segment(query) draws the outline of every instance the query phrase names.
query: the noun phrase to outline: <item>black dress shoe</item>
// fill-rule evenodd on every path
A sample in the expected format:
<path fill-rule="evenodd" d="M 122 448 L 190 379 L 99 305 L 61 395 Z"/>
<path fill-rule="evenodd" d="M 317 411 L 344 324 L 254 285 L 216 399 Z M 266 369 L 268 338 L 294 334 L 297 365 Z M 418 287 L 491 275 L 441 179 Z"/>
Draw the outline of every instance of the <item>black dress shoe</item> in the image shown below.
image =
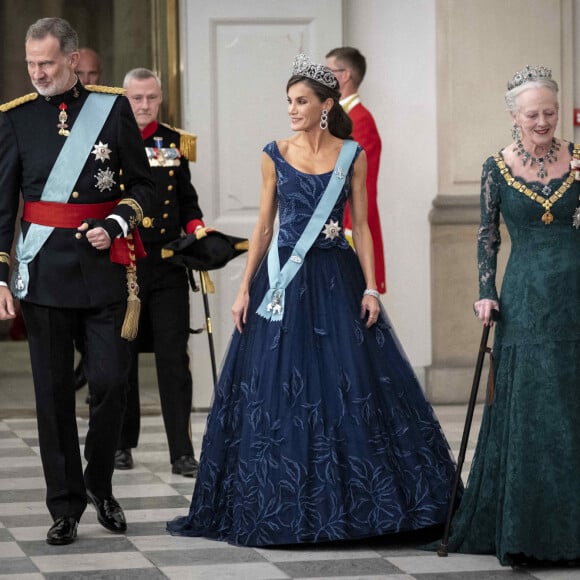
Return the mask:
<path fill-rule="evenodd" d="M 57 519 L 50 528 L 47 534 L 46 543 L 53 545 L 64 545 L 72 543 L 75 539 L 77 534 L 78 521 L 73 517 L 68 517 L 64 516 Z"/>
<path fill-rule="evenodd" d="M 88 501 L 95 507 L 99 523 L 108 530 L 114 533 L 124 533 L 127 528 L 125 517 L 121 507 L 112 495 L 105 498 L 99 498 L 87 489 L 86 492 Z"/>
<path fill-rule="evenodd" d="M 115 460 L 114 465 L 115 469 L 122 470 L 128 470 L 134 468 L 134 461 L 133 461 L 131 449 L 120 449 L 115 452 Z"/>
<path fill-rule="evenodd" d="M 199 465 L 197 461 L 193 455 L 186 455 L 179 458 L 173 462 L 172 467 L 172 473 L 182 475 L 188 477 L 195 477 L 197 474 Z"/>

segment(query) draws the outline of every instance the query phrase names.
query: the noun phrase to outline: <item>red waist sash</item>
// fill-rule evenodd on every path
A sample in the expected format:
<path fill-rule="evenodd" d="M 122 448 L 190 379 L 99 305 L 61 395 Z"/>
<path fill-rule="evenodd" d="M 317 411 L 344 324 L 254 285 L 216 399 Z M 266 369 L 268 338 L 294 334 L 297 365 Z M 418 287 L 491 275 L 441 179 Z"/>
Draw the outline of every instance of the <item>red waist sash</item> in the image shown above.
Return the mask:
<path fill-rule="evenodd" d="M 104 220 L 117 205 L 119 200 L 112 201 L 95 204 L 77 204 L 39 201 L 35 202 L 24 202 L 23 213 L 23 220 L 30 223 L 57 228 L 77 228 L 88 219 Z M 127 238 L 115 238 L 112 242 L 110 249 L 110 258 L 112 262 L 128 265 L 135 260 L 146 256 L 137 227 L 131 233 L 134 245 L 134 251 L 129 246 Z"/>
<path fill-rule="evenodd" d="M 35 224 L 58 228 L 78 228 L 86 219 L 94 219 L 101 220 L 107 217 L 117 204 L 119 200 L 95 204 L 76 204 L 38 201 L 38 202 L 24 202 L 23 220 Z"/>

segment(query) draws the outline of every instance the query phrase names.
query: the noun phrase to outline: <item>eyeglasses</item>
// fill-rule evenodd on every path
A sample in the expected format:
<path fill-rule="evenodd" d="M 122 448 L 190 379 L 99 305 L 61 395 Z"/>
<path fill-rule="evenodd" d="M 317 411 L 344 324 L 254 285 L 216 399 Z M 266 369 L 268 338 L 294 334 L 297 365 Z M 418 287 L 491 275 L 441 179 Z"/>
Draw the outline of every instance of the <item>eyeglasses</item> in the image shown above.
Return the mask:
<path fill-rule="evenodd" d="M 329 70 L 334 74 L 338 72 L 344 72 L 346 70 L 345 68 L 335 69 L 330 68 Z"/>

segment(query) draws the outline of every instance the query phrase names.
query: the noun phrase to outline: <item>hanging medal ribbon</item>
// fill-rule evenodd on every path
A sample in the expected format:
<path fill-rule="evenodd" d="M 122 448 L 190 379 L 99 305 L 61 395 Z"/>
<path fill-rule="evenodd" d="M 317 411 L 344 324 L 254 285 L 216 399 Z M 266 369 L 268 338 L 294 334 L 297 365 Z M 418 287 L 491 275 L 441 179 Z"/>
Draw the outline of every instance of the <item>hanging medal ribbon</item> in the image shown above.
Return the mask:
<path fill-rule="evenodd" d="M 68 120 L 67 109 L 67 104 L 63 102 L 59 106 L 59 122 L 57 126 L 59 130 L 58 133 L 59 135 L 67 137 L 70 135 L 70 131 L 68 129 L 69 125 L 65 122 Z"/>

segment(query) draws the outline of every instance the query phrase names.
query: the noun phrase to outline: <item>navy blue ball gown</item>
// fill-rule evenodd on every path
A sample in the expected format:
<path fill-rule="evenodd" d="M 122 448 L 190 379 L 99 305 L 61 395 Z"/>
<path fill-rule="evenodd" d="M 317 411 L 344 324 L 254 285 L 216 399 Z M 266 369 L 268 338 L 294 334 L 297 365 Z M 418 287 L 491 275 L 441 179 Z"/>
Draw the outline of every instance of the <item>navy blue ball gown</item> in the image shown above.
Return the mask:
<path fill-rule="evenodd" d="M 342 193 L 326 224 L 286 292 L 283 321 L 271 322 L 255 313 L 268 289 L 267 260 L 263 260 L 252 282 L 248 320 L 242 334 L 235 330 L 221 370 L 202 445 L 200 465 L 189 514 L 167 523 L 168 532 L 175 535 L 201 536 L 249 546 L 268 546 L 361 538 L 424 528 L 444 522 L 455 466 L 446 439 L 398 341 L 384 309 L 376 324 L 367 330 L 359 315 L 365 282 L 358 259 L 340 229 L 352 175 L 351 167 Z M 333 172 L 311 176 L 289 166 L 273 141 L 263 149 L 276 163 L 280 229 L 278 241 L 280 264 L 284 264 L 319 200 Z"/>

